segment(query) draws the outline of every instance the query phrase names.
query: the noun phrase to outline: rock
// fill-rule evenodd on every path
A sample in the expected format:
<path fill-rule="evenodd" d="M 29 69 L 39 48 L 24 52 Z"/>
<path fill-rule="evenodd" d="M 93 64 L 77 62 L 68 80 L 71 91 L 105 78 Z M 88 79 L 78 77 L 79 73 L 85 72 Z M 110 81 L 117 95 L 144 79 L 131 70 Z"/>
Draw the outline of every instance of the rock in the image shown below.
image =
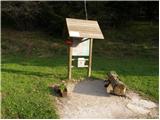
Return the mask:
<path fill-rule="evenodd" d="M 131 100 L 132 98 L 132 102 L 131 103 L 141 107 L 149 109 L 157 107 L 156 103 L 155 103 L 151 101 L 140 99 L 139 97 L 135 97 L 133 98 L 132 96 Z"/>
<path fill-rule="evenodd" d="M 136 113 L 143 114 L 148 114 L 150 111 L 148 109 L 135 105 L 137 104 L 130 103 L 126 105 L 128 106 L 127 107 L 131 110 Z"/>
<path fill-rule="evenodd" d="M 149 109 L 157 107 L 158 106 L 154 103 L 150 101 L 140 99 L 142 100 L 139 101 L 139 105 L 143 106 L 141 107 L 149 108 Z"/>

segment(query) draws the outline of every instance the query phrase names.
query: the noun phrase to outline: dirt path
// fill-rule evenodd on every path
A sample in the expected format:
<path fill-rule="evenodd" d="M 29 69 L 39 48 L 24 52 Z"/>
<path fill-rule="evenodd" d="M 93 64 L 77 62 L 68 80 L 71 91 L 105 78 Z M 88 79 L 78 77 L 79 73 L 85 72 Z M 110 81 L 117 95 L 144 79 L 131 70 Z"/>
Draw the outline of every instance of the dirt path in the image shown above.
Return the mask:
<path fill-rule="evenodd" d="M 142 99 L 139 95 L 131 91 L 127 93 L 127 96 L 131 99 L 116 96 L 108 94 L 105 91 L 104 85 L 103 81 L 99 80 L 87 80 L 77 83 L 68 83 L 68 97 L 64 98 L 60 98 L 56 97 L 56 104 L 60 118 L 158 118 L 158 104 L 155 103 L 147 100 Z"/>

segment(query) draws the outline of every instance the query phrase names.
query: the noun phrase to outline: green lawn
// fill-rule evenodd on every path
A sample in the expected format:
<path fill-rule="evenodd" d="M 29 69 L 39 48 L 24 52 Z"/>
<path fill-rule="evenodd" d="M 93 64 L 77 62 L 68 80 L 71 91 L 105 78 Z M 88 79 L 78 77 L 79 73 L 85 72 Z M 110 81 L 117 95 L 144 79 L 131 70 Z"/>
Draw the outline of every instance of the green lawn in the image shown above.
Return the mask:
<path fill-rule="evenodd" d="M 15 57 L 10 59 L 4 58 L 2 62 L 2 118 L 53 118 L 57 118 L 58 116 L 55 109 L 53 99 L 50 95 L 51 95 L 51 92 L 49 88 L 49 85 L 56 82 L 60 79 L 60 75 L 64 75 L 63 74 L 65 71 L 62 70 L 65 69 L 63 66 L 55 66 L 57 62 L 53 59 L 52 61 L 48 59 L 43 60 L 39 59 L 31 59 L 17 58 Z M 49 66 L 49 63 L 51 63 L 51 66 Z"/>
<path fill-rule="evenodd" d="M 59 82 L 62 80 L 67 80 L 67 56 L 57 56 L 49 58 L 45 58 L 33 57 L 29 58 L 14 56 L 9 57 L 2 57 L 2 114 L 2 118 L 57 118 L 56 110 L 54 106 L 54 100 L 50 90 L 48 86 Z M 105 75 L 107 71 L 113 70 L 117 71 L 117 72 L 130 89 L 136 90 L 157 101 L 158 101 L 158 63 L 155 59 L 143 58 L 138 58 L 132 59 L 134 58 L 123 59 L 102 57 L 98 57 L 94 56 L 93 59 L 93 66 L 92 77 L 105 79 Z M 82 77 L 84 78 L 87 74 L 87 69 L 81 69 L 73 68 L 73 77 L 77 79 Z"/>

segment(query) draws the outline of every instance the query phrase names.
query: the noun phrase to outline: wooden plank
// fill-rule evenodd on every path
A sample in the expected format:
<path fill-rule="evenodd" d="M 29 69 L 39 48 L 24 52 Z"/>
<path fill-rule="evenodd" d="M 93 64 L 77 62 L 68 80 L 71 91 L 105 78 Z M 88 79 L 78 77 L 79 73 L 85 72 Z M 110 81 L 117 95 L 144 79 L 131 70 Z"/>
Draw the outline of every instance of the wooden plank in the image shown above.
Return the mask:
<path fill-rule="evenodd" d="M 100 39 L 104 39 L 104 37 L 99 26 L 97 21 L 89 20 L 74 19 L 70 18 L 66 18 L 67 26 L 69 34 L 70 37 L 74 37 L 85 38 L 93 38 Z"/>
<path fill-rule="evenodd" d="M 93 39 L 91 37 L 90 41 L 89 52 L 89 58 L 88 71 L 88 77 L 92 76 L 91 75 L 92 61 L 92 51 L 93 43 Z"/>
<path fill-rule="evenodd" d="M 72 73 L 71 75 L 72 69 L 72 47 L 68 46 L 69 55 L 68 58 L 68 64 L 69 62 L 68 67 L 68 79 L 71 80 L 71 77 Z"/>

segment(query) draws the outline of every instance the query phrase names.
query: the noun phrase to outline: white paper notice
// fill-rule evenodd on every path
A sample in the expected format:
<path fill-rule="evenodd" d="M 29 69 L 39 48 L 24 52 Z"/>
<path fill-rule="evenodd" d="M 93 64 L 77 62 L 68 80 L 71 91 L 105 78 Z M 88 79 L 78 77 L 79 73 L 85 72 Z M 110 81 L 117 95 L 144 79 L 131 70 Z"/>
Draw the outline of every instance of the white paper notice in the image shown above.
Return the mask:
<path fill-rule="evenodd" d="M 78 40 L 73 40 L 72 51 L 72 55 L 75 56 L 89 56 L 89 40 L 82 41 Z"/>
<path fill-rule="evenodd" d="M 80 36 L 79 32 L 73 31 L 71 31 L 69 32 L 70 36 L 75 37 L 80 37 Z"/>
<path fill-rule="evenodd" d="M 85 67 L 85 58 L 78 58 L 78 67 Z"/>

